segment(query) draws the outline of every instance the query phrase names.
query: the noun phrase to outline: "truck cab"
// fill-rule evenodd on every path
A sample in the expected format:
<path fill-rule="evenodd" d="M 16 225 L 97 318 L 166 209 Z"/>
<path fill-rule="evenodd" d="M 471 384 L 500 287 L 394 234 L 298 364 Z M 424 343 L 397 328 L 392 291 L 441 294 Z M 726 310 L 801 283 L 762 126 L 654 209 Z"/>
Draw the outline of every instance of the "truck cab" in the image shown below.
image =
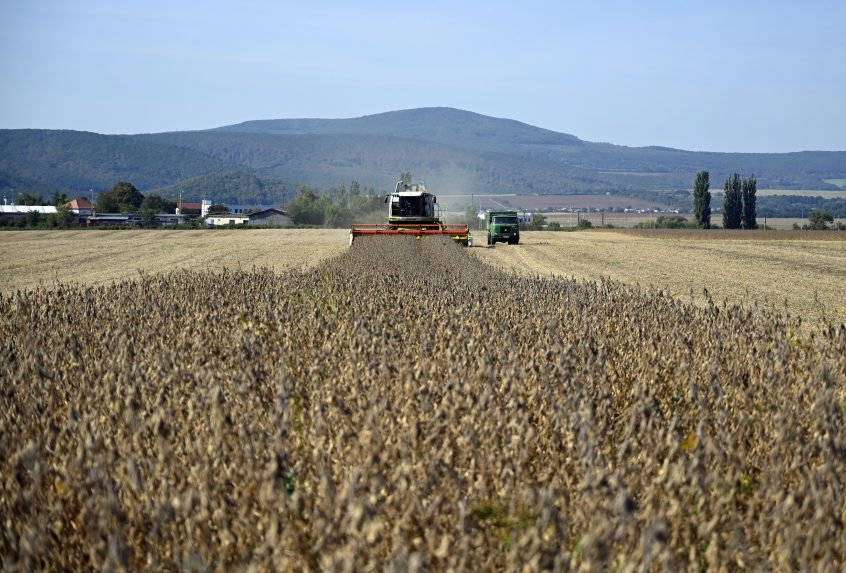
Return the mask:
<path fill-rule="evenodd" d="M 488 233 L 488 245 L 492 245 L 498 242 L 506 242 L 510 244 L 519 244 L 519 223 L 517 211 L 489 211 L 486 216 L 486 226 Z"/>

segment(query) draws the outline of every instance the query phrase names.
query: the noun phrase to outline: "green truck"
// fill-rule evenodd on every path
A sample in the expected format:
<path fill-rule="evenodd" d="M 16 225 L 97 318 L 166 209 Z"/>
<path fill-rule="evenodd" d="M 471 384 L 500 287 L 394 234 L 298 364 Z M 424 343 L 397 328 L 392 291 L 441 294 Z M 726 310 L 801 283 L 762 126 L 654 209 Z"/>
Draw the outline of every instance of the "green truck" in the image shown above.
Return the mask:
<path fill-rule="evenodd" d="M 510 244 L 519 244 L 519 223 L 517 211 L 489 211 L 486 216 L 486 225 L 488 233 L 488 245 L 493 245 L 497 242 L 506 242 Z"/>

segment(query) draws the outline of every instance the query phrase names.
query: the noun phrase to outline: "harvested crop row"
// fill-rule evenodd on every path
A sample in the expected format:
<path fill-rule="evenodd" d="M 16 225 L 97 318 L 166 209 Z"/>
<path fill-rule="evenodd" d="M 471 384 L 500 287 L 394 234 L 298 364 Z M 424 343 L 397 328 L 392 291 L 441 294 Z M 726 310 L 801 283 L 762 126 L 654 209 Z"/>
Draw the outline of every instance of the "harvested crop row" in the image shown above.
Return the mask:
<path fill-rule="evenodd" d="M 713 567 L 791 570 L 834 570 L 846 563 L 846 419 L 846 327 L 831 328 L 808 339 L 787 318 L 733 307 L 694 307 L 662 295 L 615 283 L 517 277 L 487 267 L 447 240 L 375 237 L 359 240 L 349 252 L 311 271 L 188 273 L 152 276 L 107 287 L 41 290 L 0 300 L 0 339 L 3 345 L 0 396 L 0 511 L 5 516 L 0 550 L 4 567 L 10 570 L 112 568 L 164 570 L 438 570 L 703 569 Z"/>

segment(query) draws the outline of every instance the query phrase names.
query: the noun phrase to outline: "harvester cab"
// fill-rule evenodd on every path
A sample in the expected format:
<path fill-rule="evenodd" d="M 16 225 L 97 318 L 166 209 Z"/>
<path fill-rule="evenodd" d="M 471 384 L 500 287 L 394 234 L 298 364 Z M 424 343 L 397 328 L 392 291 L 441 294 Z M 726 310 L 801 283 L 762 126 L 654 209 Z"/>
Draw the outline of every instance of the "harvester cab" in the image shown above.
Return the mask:
<path fill-rule="evenodd" d="M 419 238 L 425 235 L 448 235 L 454 240 L 466 246 L 472 246 L 472 237 L 467 224 L 444 224 L 436 213 L 437 197 L 428 192 L 424 183 L 407 183 L 399 180 L 394 191 L 385 197 L 385 201 L 388 205 L 388 222 L 376 224 L 353 224 L 350 231 L 350 246 L 357 237 L 372 235 L 414 235 Z"/>
<path fill-rule="evenodd" d="M 401 181 L 397 183 L 396 190 L 385 198 L 386 202 L 390 202 L 388 223 L 417 223 L 421 224 L 438 223 L 435 212 L 436 198 L 433 194 L 427 193 L 424 183 L 406 184 Z"/>

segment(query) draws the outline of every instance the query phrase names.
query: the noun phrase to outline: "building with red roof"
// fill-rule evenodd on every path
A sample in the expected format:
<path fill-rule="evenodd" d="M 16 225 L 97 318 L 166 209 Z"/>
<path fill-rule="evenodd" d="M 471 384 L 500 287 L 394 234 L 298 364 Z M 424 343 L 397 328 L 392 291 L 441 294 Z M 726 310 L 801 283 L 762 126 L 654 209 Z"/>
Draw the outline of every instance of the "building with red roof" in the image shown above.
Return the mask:
<path fill-rule="evenodd" d="M 85 197 L 80 197 L 72 200 L 66 204 L 69 210 L 79 216 L 88 216 L 93 214 L 94 210 L 94 205 Z"/>

